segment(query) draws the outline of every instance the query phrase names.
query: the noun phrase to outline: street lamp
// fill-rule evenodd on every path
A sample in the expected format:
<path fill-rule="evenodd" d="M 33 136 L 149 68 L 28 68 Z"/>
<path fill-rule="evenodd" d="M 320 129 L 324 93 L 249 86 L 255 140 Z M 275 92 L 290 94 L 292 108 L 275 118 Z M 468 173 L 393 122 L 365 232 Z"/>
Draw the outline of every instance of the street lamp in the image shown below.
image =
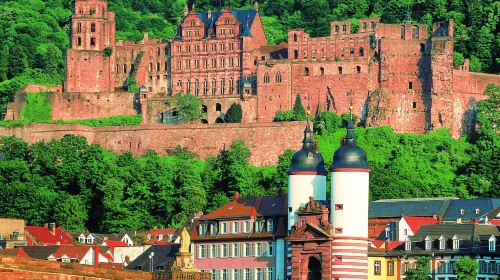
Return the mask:
<path fill-rule="evenodd" d="M 150 262 L 150 271 L 153 272 L 153 266 L 154 260 L 153 262 L 154 252 L 151 252 L 149 256 Z"/>

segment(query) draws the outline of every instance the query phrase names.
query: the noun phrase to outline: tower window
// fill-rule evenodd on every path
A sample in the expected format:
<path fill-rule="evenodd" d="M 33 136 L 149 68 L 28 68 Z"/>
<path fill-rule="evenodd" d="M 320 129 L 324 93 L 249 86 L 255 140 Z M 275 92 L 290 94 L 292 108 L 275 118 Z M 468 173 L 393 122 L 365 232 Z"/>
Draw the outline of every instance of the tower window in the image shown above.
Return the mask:
<path fill-rule="evenodd" d="M 81 46 L 82 44 L 82 42 L 81 37 L 78 37 L 77 40 L 77 46 Z"/>
<path fill-rule="evenodd" d="M 77 32 L 82 32 L 82 25 L 83 24 L 79 23 L 77 25 Z"/>
<path fill-rule="evenodd" d="M 343 70 L 342 67 L 338 67 L 338 70 L 339 74 L 343 74 Z"/>
<path fill-rule="evenodd" d="M 265 73 L 263 80 L 265 84 L 266 82 L 266 84 L 269 83 L 270 79 L 270 78 L 268 73 Z"/>
<path fill-rule="evenodd" d="M 96 27 L 95 23 L 91 23 L 91 29 L 90 27 L 91 31 L 91 32 L 95 32 L 96 31 Z"/>
<path fill-rule="evenodd" d="M 298 37 L 297 34 L 294 34 L 293 37 L 293 41 L 296 42 L 298 41 Z"/>
<path fill-rule="evenodd" d="M 308 67 L 305 67 L 304 71 L 305 69 L 305 76 L 309 76 L 310 75 L 310 71 Z"/>
<path fill-rule="evenodd" d="M 294 59 L 298 59 L 298 50 L 294 50 Z"/>
<path fill-rule="evenodd" d="M 417 105 L 418 104 L 414 101 L 412 104 L 413 109 L 416 109 Z"/>
<path fill-rule="evenodd" d="M 356 70 L 359 75 L 361 72 L 361 66 L 356 66 Z"/>
<path fill-rule="evenodd" d="M 401 27 L 401 32 L 400 30 L 401 34 L 400 36 L 403 41 L 405 38 L 405 27 L 403 24 Z"/>
<path fill-rule="evenodd" d="M 364 56 L 364 49 L 365 48 L 361 47 L 359 49 L 359 56 L 362 57 Z"/>
<path fill-rule="evenodd" d="M 420 45 L 420 50 L 421 52 L 425 52 L 425 45 L 426 44 L 422 43 Z"/>
<path fill-rule="evenodd" d="M 325 73 L 325 69 L 322 67 L 320 67 L 320 74 L 322 77 Z"/>
<path fill-rule="evenodd" d="M 277 83 L 281 83 L 282 82 L 282 78 L 280 73 L 278 72 L 275 77 L 275 82 Z"/>
<path fill-rule="evenodd" d="M 90 44 L 91 46 L 95 46 L 96 45 L 96 41 L 95 37 L 91 37 L 90 40 Z"/>
<path fill-rule="evenodd" d="M 413 89 L 413 83 L 410 81 L 408 85 L 409 89 Z"/>

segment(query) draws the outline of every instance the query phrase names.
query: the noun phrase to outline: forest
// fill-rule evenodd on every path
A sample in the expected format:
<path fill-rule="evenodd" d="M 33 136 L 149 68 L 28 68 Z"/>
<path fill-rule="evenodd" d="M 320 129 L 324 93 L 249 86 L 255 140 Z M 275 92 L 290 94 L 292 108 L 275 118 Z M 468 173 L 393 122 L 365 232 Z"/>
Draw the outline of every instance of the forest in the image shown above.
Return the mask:
<path fill-rule="evenodd" d="M 5 137 L 0 140 L 0 210 L 3 216 L 24 218 L 30 225 L 39 225 L 51 220 L 71 231 L 88 230 L 104 232 L 116 232 L 126 230 L 136 230 L 167 226 L 178 227 L 193 213 L 200 210 L 206 213 L 230 201 L 236 191 L 243 196 L 275 195 L 287 188 L 287 171 L 294 151 L 288 150 L 280 155 L 277 166 L 257 167 L 249 165 L 250 152 L 243 141 L 234 141 L 229 148 L 201 161 L 197 155 L 179 147 L 164 157 L 151 150 L 141 157 L 133 157 L 130 153 L 114 154 L 96 145 L 88 145 L 85 138 L 68 135 L 61 139 L 29 145 L 21 139 L 13 137 Z M 422 135 L 394 133 L 390 127 L 365 128 L 357 126 L 356 131 L 358 143 L 367 152 L 370 169 L 370 199 L 429 197 L 500 197 L 500 135 L 500 87 L 491 85 L 485 91 L 489 98 L 478 103 L 476 130 L 471 134 L 458 140 L 452 138 L 445 128 Z M 342 117 L 325 111 L 314 120 L 317 143 L 324 158 L 326 169 L 331 164 L 333 155 L 346 131 Z"/>
<path fill-rule="evenodd" d="M 432 22 L 453 19 L 455 30 L 454 37 L 455 45 L 454 62 L 456 66 L 462 64 L 465 58 L 469 58 L 471 71 L 495 73 L 500 72 L 500 41 L 499 30 L 500 5 L 498 1 L 492 0 L 258 0 L 260 12 L 269 44 L 277 44 L 286 40 L 288 30 L 294 28 L 304 28 L 313 36 L 320 36 L 329 34 L 329 22 L 336 20 L 351 20 L 355 29 L 358 23 L 357 19 L 367 17 L 380 17 L 383 23 L 400 23 L 408 13 L 414 22 L 424 23 L 431 27 Z M 73 0 L 17 0 L 13 1 L 0 1 L 0 81 L 0 112 L 4 112 L 6 103 L 12 100 L 14 93 L 27 83 L 35 83 L 49 85 L 60 84 L 64 77 L 64 57 L 69 44 L 69 24 L 72 13 Z M 141 40 L 144 32 L 148 32 L 150 37 L 170 39 L 173 35 L 182 15 L 186 0 L 108 0 L 109 10 L 116 12 L 116 40 Z M 233 9 L 253 9 L 254 0 L 188 0 L 188 5 L 198 11 L 217 10 L 227 6 Z"/>

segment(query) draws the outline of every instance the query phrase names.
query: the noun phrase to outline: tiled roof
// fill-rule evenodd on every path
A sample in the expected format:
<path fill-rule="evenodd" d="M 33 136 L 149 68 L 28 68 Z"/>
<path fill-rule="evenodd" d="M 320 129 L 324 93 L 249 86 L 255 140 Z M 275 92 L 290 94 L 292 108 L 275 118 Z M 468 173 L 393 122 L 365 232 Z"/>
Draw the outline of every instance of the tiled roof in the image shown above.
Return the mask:
<path fill-rule="evenodd" d="M 201 217 L 200 220 L 219 220 L 239 218 L 248 218 L 258 216 L 274 216 L 287 215 L 287 196 L 272 196 L 256 197 L 244 198 L 240 197 L 217 209 Z"/>
<path fill-rule="evenodd" d="M 231 11 L 231 12 L 242 26 L 244 30 L 247 26 L 248 24 L 248 29 L 250 29 L 251 28 L 257 13 L 255 10 L 239 10 L 237 11 Z M 208 12 L 203 12 L 205 13 L 197 13 L 197 15 L 204 23 L 207 27 L 211 27 L 216 23 L 217 19 L 221 16 L 222 12 L 212 12 L 211 14 L 211 18 L 208 17 Z"/>
<path fill-rule="evenodd" d="M 147 233 L 153 236 L 157 236 L 161 234 L 164 236 L 168 236 L 169 234 L 173 234 L 173 236 L 176 232 L 176 229 L 174 228 L 164 228 L 160 229 L 156 228 L 157 229 L 152 229 Z"/>
<path fill-rule="evenodd" d="M 413 233 L 417 232 L 421 225 L 437 224 L 437 220 L 435 218 L 429 217 L 420 217 L 408 216 L 404 216 L 403 218 L 409 226 Z"/>
<path fill-rule="evenodd" d="M 462 199 L 452 200 L 448 208 L 444 214 L 443 219 L 445 220 L 468 219 L 474 219 L 479 217 L 500 207 L 500 199 L 488 198 L 478 198 L 476 199 Z M 476 214 L 475 209 L 479 210 L 479 214 Z M 462 215 L 460 210 L 464 210 Z"/>
<path fill-rule="evenodd" d="M 386 218 L 408 216 L 421 216 L 431 217 L 435 215 L 438 216 L 442 216 L 447 208 L 449 203 L 454 199 L 452 198 L 431 198 L 429 199 L 400 199 L 382 200 L 371 202 L 369 205 L 369 218 Z"/>
<path fill-rule="evenodd" d="M 49 229 L 45 227 L 31 226 L 25 226 L 25 231 L 27 231 L 30 235 L 34 237 L 38 243 L 51 245 L 64 244 L 73 244 L 73 240 L 70 234 L 68 234 L 60 227 L 55 228 L 55 232 L 53 235 L 49 230 Z"/>
<path fill-rule="evenodd" d="M 149 258 L 150 254 L 154 251 L 153 261 L 153 265 L 155 269 L 159 266 L 163 266 L 163 269 L 167 271 L 169 270 L 175 260 L 175 254 L 179 251 L 180 245 L 178 244 L 170 244 L 166 245 L 154 245 L 148 248 L 145 252 L 140 255 L 131 263 L 125 269 L 134 270 L 150 271 L 151 267 L 151 262 Z"/>
<path fill-rule="evenodd" d="M 122 241 L 109 240 L 105 240 L 103 244 L 103 246 L 107 246 L 111 249 L 114 249 L 116 247 L 127 247 L 128 245 L 128 244 Z"/>
<path fill-rule="evenodd" d="M 73 259 L 77 259 L 79 262 L 85 256 L 92 247 L 93 246 L 86 246 L 82 245 L 78 246 L 72 245 L 62 245 L 58 247 L 58 248 L 53 254 L 52 252 L 52 256 L 59 259 L 65 255 L 70 258 Z"/>
<path fill-rule="evenodd" d="M 59 246 L 28 246 L 24 247 L 20 247 L 19 249 L 18 256 L 23 256 L 27 255 L 31 258 L 38 259 L 45 259 L 52 254 L 57 250 Z"/>

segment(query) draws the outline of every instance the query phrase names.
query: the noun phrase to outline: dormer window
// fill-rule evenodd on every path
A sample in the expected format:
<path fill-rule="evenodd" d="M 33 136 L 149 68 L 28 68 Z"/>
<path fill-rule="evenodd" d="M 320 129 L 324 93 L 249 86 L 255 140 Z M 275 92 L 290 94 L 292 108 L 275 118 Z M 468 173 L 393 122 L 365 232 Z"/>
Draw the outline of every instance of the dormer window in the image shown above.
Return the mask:
<path fill-rule="evenodd" d="M 80 241 L 78 242 L 85 243 L 85 237 L 81 235 L 82 236 L 79 236 L 78 240 Z"/>
<path fill-rule="evenodd" d="M 459 250 L 460 248 L 460 241 L 457 236 L 454 236 L 452 240 L 453 242 L 453 250 Z"/>
<path fill-rule="evenodd" d="M 227 228 L 228 224 L 225 222 L 221 222 L 220 226 L 220 230 L 221 234 L 227 234 L 228 232 Z"/>
<path fill-rule="evenodd" d="M 476 208 L 475 210 L 475 214 L 478 215 L 480 213 L 480 209 Z"/>
<path fill-rule="evenodd" d="M 161 234 L 158 235 L 158 240 L 163 240 L 163 235 Z"/>
<path fill-rule="evenodd" d="M 489 246 L 487 247 L 489 247 L 489 251 L 491 252 L 495 252 L 496 250 L 496 240 L 495 236 L 492 235 L 489 239 L 488 242 Z"/>
<path fill-rule="evenodd" d="M 439 239 L 439 248 L 440 250 L 444 250 L 446 247 L 446 237 L 445 239 L 442 235 Z"/>
<path fill-rule="evenodd" d="M 199 225 L 199 232 L 200 236 L 202 236 L 206 235 L 207 228 L 207 224 L 205 223 L 203 223 Z"/>
<path fill-rule="evenodd" d="M 425 240 L 425 250 L 428 251 L 432 249 L 432 241 L 428 236 Z"/>
<path fill-rule="evenodd" d="M 235 234 L 239 232 L 239 223 L 237 222 L 233 222 L 232 225 L 232 233 L 236 233 Z"/>
<path fill-rule="evenodd" d="M 464 209 L 460 209 L 460 215 L 464 215 L 465 211 Z"/>
<path fill-rule="evenodd" d="M 251 225 L 249 221 L 245 221 L 247 222 L 244 222 L 243 227 L 243 232 L 245 233 L 249 233 L 250 231 L 250 225 Z"/>
<path fill-rule="evenodd" d="M 210 224 L 210 235 L 216 235 L 216 226 L 214 224 Z"/>
<path fill-rule="evenodd" d="M 405 242 L 405 251 L 410 251 L 412 248 L 411 244 L 411 240 L 412 239 L 408 238 L 407 239 Z"/>
<path fill-rule="evenodd" d="M 273 220 L 269 219 L 271 220 L 267 220 L 267 232 L 271 233 L 272 232 L 274 231 L 274 225 Z"/>

